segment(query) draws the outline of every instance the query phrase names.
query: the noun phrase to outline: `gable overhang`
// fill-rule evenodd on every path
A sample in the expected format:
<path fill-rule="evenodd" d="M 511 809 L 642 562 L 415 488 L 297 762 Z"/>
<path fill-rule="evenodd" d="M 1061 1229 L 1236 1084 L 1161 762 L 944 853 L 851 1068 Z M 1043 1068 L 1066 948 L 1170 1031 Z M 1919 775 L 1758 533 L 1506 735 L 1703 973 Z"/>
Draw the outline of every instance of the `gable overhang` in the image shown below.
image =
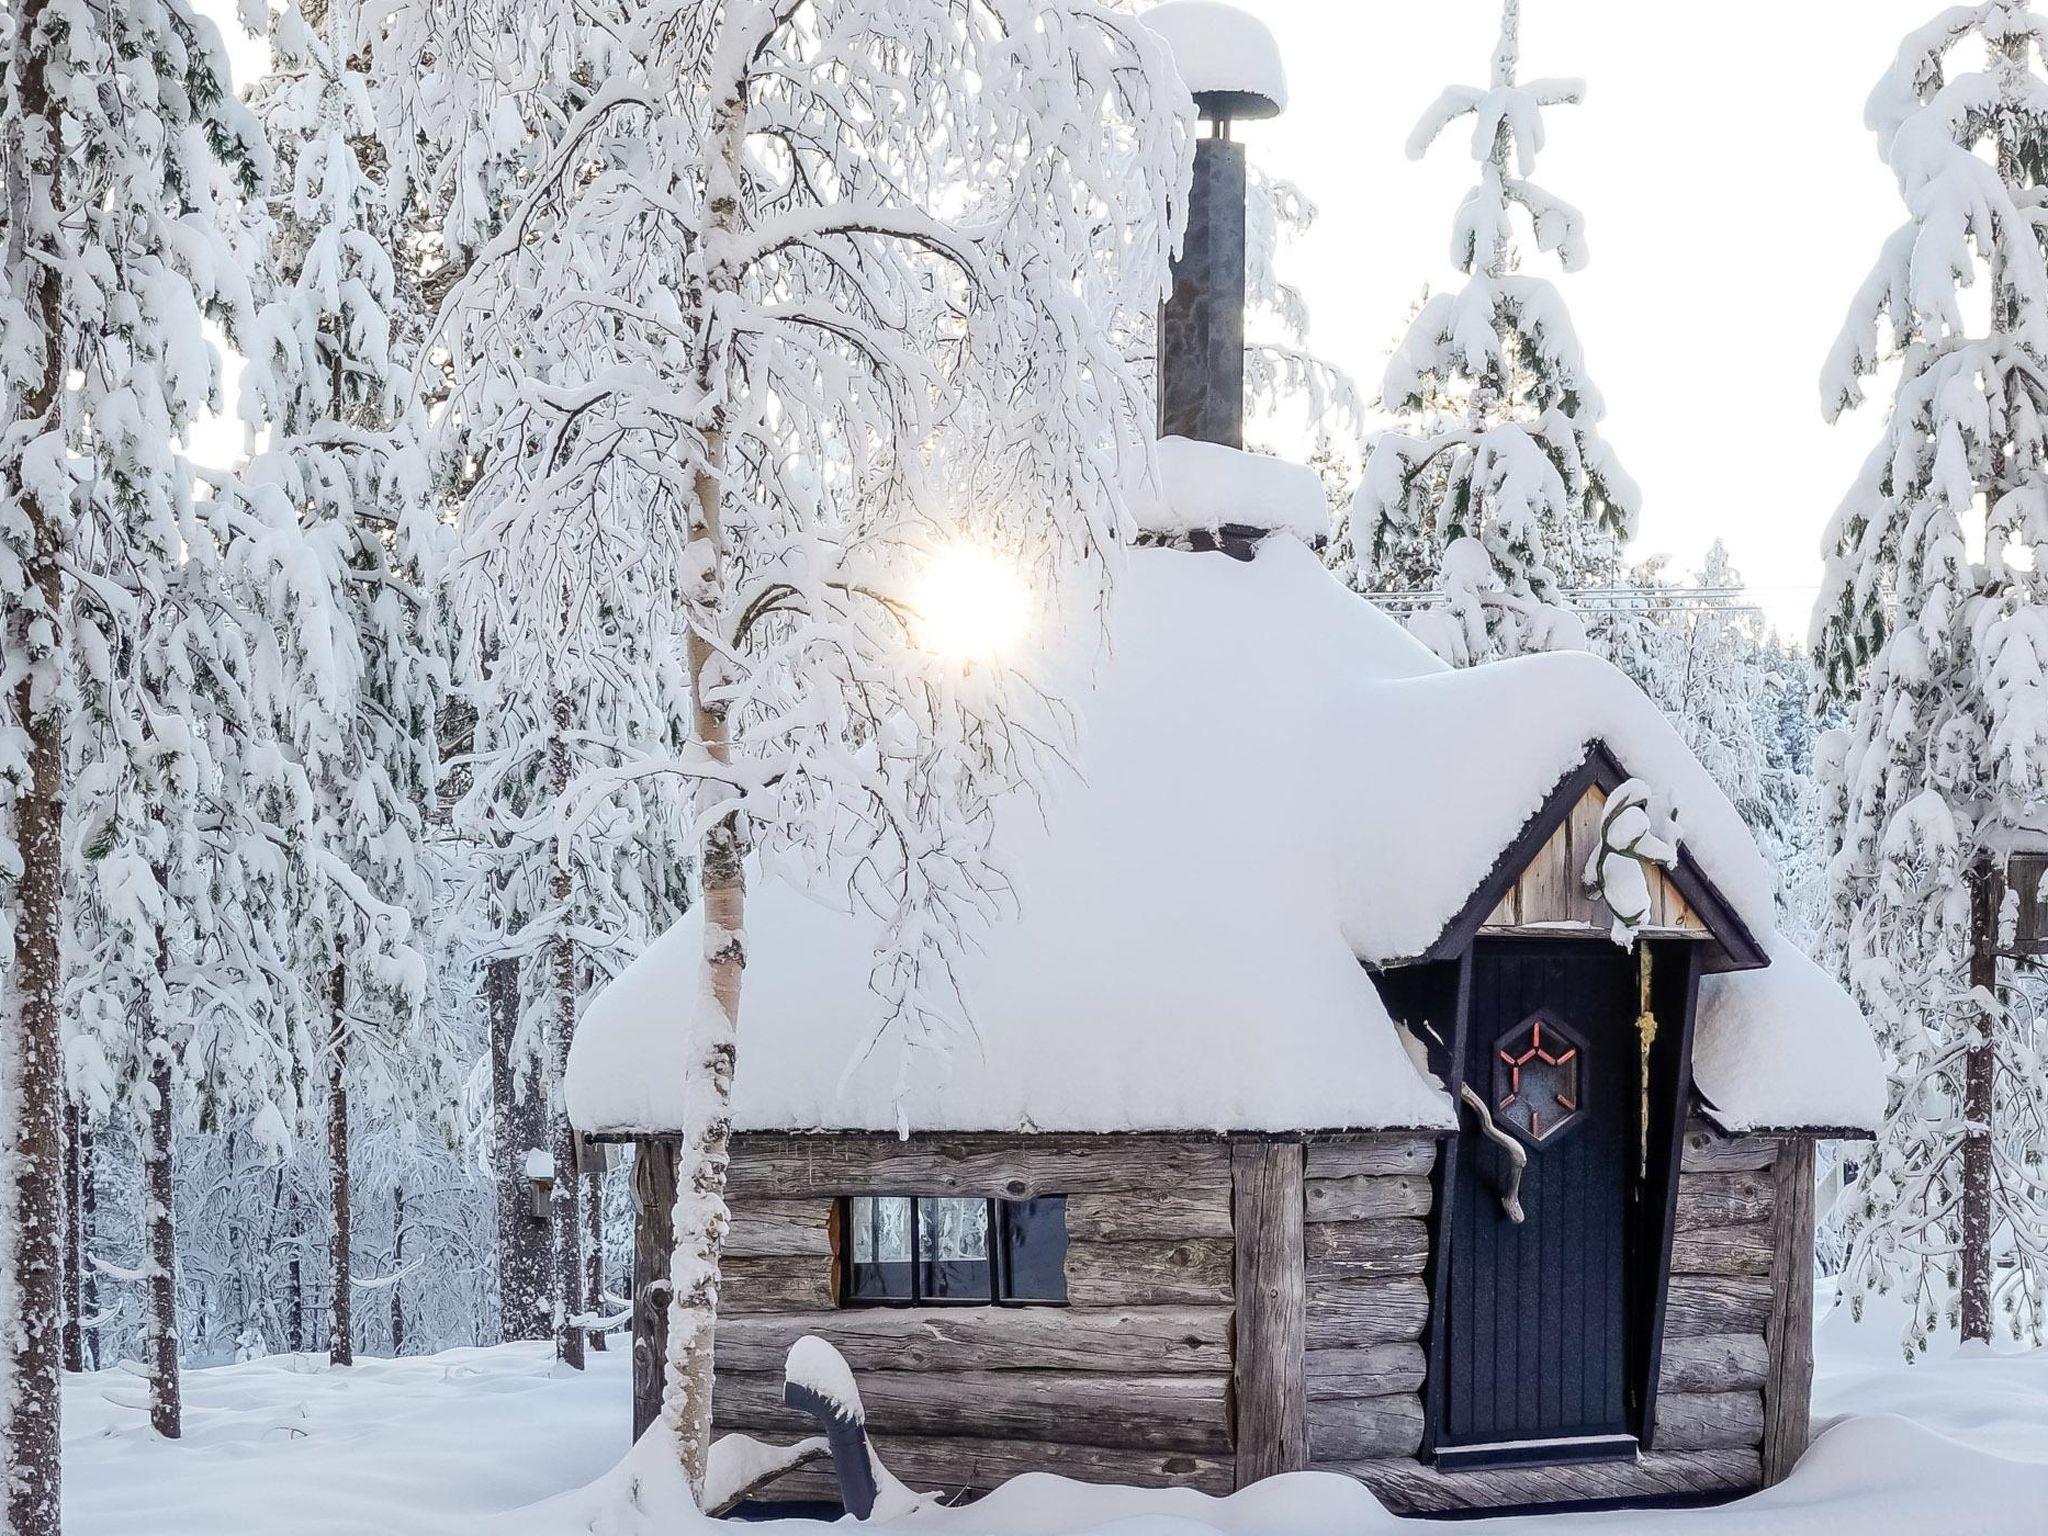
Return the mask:
<path fill-rule="evenodd" d="M 1414 958 L 1417 962 L 1455 959 L 1466 952 L 1523 872 L 1588 792 L 1596 789 L 1609 796 L 1632 777 L 1604 742 L 1594 741 L 1578 767 L 1563 777 L 1497 860 L 1493 868 L 1427 950 Z M 1664 870 L 1665 877 L 1706 926 L 1701 957 L 1703 971 L 1709 973 L 1761 969 L 1770 964 L 1766 950 L 1681 843 L 1676 864 Z"/>

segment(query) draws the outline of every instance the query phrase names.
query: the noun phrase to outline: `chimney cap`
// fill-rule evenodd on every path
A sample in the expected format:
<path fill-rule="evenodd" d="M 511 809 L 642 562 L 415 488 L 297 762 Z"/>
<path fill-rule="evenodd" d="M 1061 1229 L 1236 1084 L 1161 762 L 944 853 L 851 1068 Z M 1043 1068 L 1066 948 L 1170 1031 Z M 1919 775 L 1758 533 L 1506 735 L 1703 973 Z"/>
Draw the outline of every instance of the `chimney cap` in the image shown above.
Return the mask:
<path fill-rule="evenodd" d="M 1142 21 L 1166 41 L 1170 54 L 1202 117 L 1218 120 L 1255 120 L 1276 117 L 1287 105 L 1287 89 L 1278 47 L 1270 30 L 1253 15 L 1218 0 L 1166 0 L 1145 13 Z"/>

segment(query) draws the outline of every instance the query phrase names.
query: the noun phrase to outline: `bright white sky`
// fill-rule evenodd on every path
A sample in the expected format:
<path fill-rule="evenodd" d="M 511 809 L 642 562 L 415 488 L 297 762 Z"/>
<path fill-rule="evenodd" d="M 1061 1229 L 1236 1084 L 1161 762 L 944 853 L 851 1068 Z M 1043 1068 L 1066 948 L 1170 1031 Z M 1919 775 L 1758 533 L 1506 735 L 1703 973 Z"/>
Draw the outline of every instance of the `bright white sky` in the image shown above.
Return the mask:
<path fill-rule="evenodd" d="M 1820 565 L 1820 534 L 1880 428 L 1876 404 L 1832 429 L 1821 418 L 1817 377 L 1850 298 L 1904 210 L 1862 120 L 1863 101 L 1906 31 L 1933 16 L 1939 0 L 1719 0 L 1707 7 L 1668 8 L 1636 0 L 1524 0 L 1524 76 L 1584 76 L 1590 89 L 1585 106 L 1553 109 L 1537 179 L 1587 213 L 1592 262 L 1561 282 L 1609 410 L 1607 437 L 1646 493 L 1639 553 L 1666 552 L 1687 566 L 1719 535 L 1774 623 L 1803 639 Z M 1418 165 L 1402 153 L 1411 124 L 1447 82 L 1483 83 L 1498 23 L 1498 0 L 1237 0 L 1275 31 L 1289 75 L 1291 106 L 1281 119 L 1238 128 L 1257 164 L 1300 185 L 1322 210 L 1316 228 L 1282 254 L 1282 271 L 1309 299 L 1313 347 L 1375 388 L 1387 351 L 1423 286 L 1450 284 L 1449 220 L 1471 177 L 1466 134 L 1456 128 Z M 223 28 L 242 84 L 264 55 L 233 23 L 231 0 L 198 0 Z"/>
<path fill-rule="evenodd" d="M 1587 103 L 1553 110 L 1535 179 L 1586 212 L 1592 261 L 1560 282 L 1609 410 L 1607 438 L 1645 490 L 1639 553 L 1668 552 L 1688 565 L 1719 535 L 1774 622 L 1803 639 L 1819 571 L 1822 530 L 1880 429 L 1879 397 L 1832 429 L 1821 418 L 1818 375 L 1852 296 L 1905 210 L 1862 122 L 1863 102 L 1905 33 L 1938 12 L 1941 0 L 1718 0 L 1706 6 L 1669 7 L 1638 0 L 1524 0 L 1523 76 L 1583 76 Z M 1237 129 L 1257 164 L 1300 185 L 1322 210 L 1316 228 L 1282 255 L 1282 272 L 1306 293 L 1315 348 L 1375 387 L 1388 349 L 1424 284 L 1448 285 L 1450 217 L 1471 176 L 1467 133 L 1456 128 L 1418 165 L 1402 149 L 1414 121 L 1447 82 L 1483 84 L 1498 24 L 1498 0 L 1350 3 L 1339 0 L 1236 0 L 1274 29 L 1288 73 L 1291 105 L 1282 118 Z"/>

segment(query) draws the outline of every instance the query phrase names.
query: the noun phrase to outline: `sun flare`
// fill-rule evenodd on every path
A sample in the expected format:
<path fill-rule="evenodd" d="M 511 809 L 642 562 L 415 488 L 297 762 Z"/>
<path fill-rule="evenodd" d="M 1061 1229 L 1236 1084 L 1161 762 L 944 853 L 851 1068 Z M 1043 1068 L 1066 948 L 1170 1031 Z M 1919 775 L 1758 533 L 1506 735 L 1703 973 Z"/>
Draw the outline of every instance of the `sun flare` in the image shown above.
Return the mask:
<path fill-rule="evenodd" d="M 935 553 L 923 567 L 915 589 L 916 630 L 920 644 L 941 656 L 969 663 L 995 659 L 1016 648 L 1030 630 L 1031 596 L 1022 572 L 984 547 L 964 543 L 949 546 Z"/>

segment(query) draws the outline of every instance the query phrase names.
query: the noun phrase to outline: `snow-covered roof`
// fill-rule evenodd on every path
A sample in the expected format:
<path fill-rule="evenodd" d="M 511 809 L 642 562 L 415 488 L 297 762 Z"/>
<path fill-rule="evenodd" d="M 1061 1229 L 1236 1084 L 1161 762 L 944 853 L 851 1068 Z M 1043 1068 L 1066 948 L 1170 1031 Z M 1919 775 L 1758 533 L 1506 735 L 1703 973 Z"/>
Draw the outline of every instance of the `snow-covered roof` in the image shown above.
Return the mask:
<path fill-rule="evenodd" d="M 1130 499 L 1133 519 L 1142 532 L 1175 536 L 1239 526 L 1290 533 L 1311 544 L 1327 539 L 1333 528 L 1330 508 L 1319 476 L 1308 466 L 1182 436 L 1167 436 L 1157 444 L 1158 481 L 1133 487 Z"/>
<path fill-rule="evenodd" d="M 1021 804 L 999 829 L 998 861 L 1015 886 L 1018 915 L 993 927 L 960 977 L 978 1032 L 942 1056 L 885 1046 L 861 1056 L 880 1006 L 867 986 L 879 921 L 763 875 L 753 882 L 734 1109 L 738 1129 L 1146 1131 L 1432 1128 L 1454 1123 L 1443 1088 L 1413 1062 L 1365 967 L 1424 955 L 1594 741 L 1675 800 L 1685 849 L 1752 934 L 1772 933 L 1772 880 L 1739 818 L 1652 703 L 1602 660 L 1561 653 L 1453 672 L 1379 611 L 1347 591 L 1300 542 L 1276 536 L 1248 562 L 1174 549 L 1133 549 L 1119 577 L 1110 651 L 1083 698 L 1082 780 L 1058 788 L 1043 814 Z M 1835 985 L 1782 945 L 1770 970 L 1709 978 L 1695 1028 L 1703 1088 L 1730 1126 L 1874 1126 L 1882 1082 L 1866 1027 Z M 688 917 L 589 1004 L 574 1042 L 566 1091 L 571 1118 L 586 1131 L 614 1134 L 676 1130 L 700 930 Z"/>
<path fill-rule="evenodd" d="M 1143 14 L 1143 21 L 1166 41 L 1180 75 L 1192 96 L 1230 99 L 1261 98 L 1276 112 L 1287 106 L 1287 88 L 1278 46 L 1269 29 L 1259 19 L 1236 7 L 1211 0 L 1166 0 Z M 1267 113 L 1242 107 L 1232 115 L 1253 116 Z"/>

